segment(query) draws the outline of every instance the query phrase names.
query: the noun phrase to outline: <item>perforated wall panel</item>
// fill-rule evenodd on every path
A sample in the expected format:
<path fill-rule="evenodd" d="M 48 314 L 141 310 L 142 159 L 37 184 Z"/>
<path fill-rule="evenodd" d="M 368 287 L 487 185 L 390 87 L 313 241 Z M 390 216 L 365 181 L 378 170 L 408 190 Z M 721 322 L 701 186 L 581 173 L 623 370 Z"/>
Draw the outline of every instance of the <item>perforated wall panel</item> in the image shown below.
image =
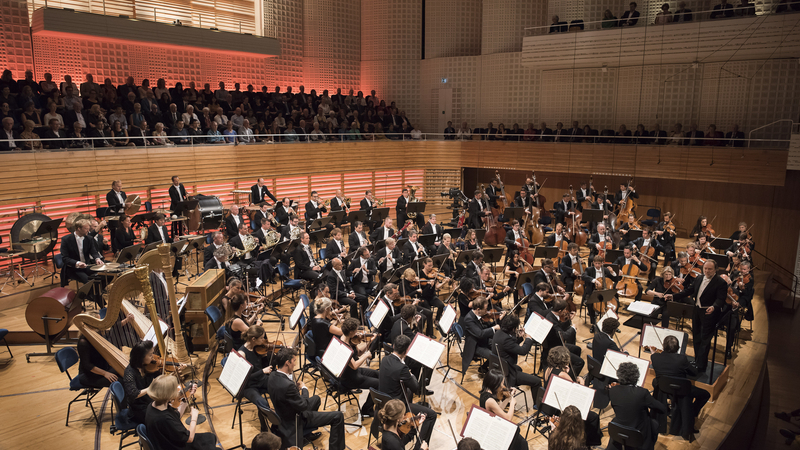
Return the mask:
<path fill-rule="evenodd" d="M 12 71 L 14 79 L 24 78 L 24 71 L 33 67 L 32 49 L 30 37 L 27 5 L 26 1 L 8 0 L 0 0 L 0 67 L 7 68 Z"/>
<path fill-rule="evenodd" d="M 427 0 L 425 4 L 426 9 L 425 34 L 425 59 L 432 58 L 479 55 L 481 51 L 481 38 L 482 0 Z"/>
<path fill-rule="evenodd" d="M 320 94 L 322 89 L 329 89 L 332 96 L 336 88 L 341 87 L 345 93 L 350 89 L 358 90 L 360 86 L 360 47 L 361 41 L 359 21 L 360 17 L 359 2 L 344 0 L 305 0 L 303 8 L 303 37 L 304 47 L 303 69 L 304 83 L 307 88 L 316 88 Z"/>
<path fill-rule="evenodd" d="M 547 13 L 547 0 L 484 0 L 482 11 L 482 55 L 505 52 L 517 52 L 522 50 L 522 38 L 526 27 L 546 25 L 549 21 L 546 17 Z"/>
<path fill-rule="evenodd" d="M 298 86 L 304 83 L 303 72 L 303 0 L 263 0 L 265 20 L 265 35 L 279 39 L 281 46 L 281 56 L 266 60 L 266 72 L 270 79 L 268 86 L 271 92 L 277 84 L 283 92 L 287 86 Z M 310 92 L 311 86 L 305 91 Z"/>

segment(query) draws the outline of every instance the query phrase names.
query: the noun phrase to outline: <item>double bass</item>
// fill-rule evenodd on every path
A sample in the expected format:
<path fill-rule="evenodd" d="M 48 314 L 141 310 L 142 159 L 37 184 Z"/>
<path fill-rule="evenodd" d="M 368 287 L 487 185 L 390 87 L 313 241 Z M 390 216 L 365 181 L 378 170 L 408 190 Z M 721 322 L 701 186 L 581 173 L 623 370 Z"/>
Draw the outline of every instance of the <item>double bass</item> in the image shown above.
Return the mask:
<path fill-rule="evenodd" d="M 618 312 L 619 304 L 616 296 L 610 300 L 599 302 L 594 303 L 593 306 L 596 311 L 601 314 L 605 314 L 607 308 L 607 304 L 610 303 L 614 305 L 614 310 Z M 605 266 L 601 267 L 602 272 L 601 283 L 601 289 L 608 290 L 612 289 L 614 286 L 614 282 L 612 279 L 605 277 Z"/>
<path fill-rule="evenodd" d="M 618 206 L 619 210 L 618 210 L 615 224 L 617 229 L 622 224 L 623 220 L 627 220 L 628 215 L 636 208 L 636 204 L 633 199 L 629 195 L 632 190 L 633 179 L 630 179 L 627 184 L 627 190 L 623 193 L 622 198 Z"/>
<path fill-rule="evenodd" d="M 571 213 L 566 216 L 566 220 L 567 236 L 572 242 L 576 242 L 580 246 L 584 246 L 588 240 L 588 235 L 580 225 L 582 221 L 582 213 L 576 208 L 577 202 L 575 201 L 574 192 L 571 184 L 569 190 L 572 206 L 568 212 Z"/>
<path fill-rule="evenodd" d="M 539 214 L 543 217 L 550 217 L 550 214 L 546 207 L 546 199 L 540 192 L 542 188 L 537 186 L 535 171 L 532 171 L 533 188 L 532 201 L 533 205 L 536 209 L 537 213 L 535 218 L 538 224 Z"/>
<path fill-rule="evenodd" d="M 487 213 L 484 218 L 487 226 L 487 231 L 484 237 L 484 242 L 490 246 L 496 246 L 504 241 L 506 234 L 503 224 L 499 222 L 498 217 L 504 211 L 506 206 L 505 203 L 506 199 L 504 198 L 502 203 L 498 201 L 498 208 L 493 208 L 491 212 Z M 488 203 L 489 199 L 482 185 L 480 186 L 484 196 L 484 200 Z M 499 182 L 500 180 L 499 173 L 495 173 Z"/>

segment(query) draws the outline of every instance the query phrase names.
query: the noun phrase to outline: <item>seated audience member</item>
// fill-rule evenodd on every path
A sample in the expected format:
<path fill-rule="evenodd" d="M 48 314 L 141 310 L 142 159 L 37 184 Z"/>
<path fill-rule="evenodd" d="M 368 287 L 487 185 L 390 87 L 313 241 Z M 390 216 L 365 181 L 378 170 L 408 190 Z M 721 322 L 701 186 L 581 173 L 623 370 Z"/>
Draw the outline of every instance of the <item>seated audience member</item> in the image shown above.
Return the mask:
<path fill-rule="evenodd" d="M 713 146 L 721 146 L 725 145 L 724 136 L 722 132 L 717 131 L 715 124 L 710 124 L 707 131 L 704 142 L 704 145 Z"/>
<path fill-rule="evenodd" d="M 683 0 L 678 3 L 678 8 L 673 15 L 673 23 L 684 22 L 689 22 L 693 20 L 692 10 L 686 8 L 686 4 Z"/>
<path fill-rule="evenodd" d="M 460 140 L 465 140 L 471 139 L 472 133 L 472 129 L 468 126 L 467 122 L 462 122 L 461 127 L 458 129 L 456 137 Z"/>
<path fill-rule="evenodd" d="M 580 142 L 582 138 L 581 137 L 583 134 L 584 129 L 580 127 L 578 121 L 573 121 L 571 128 L 567 132 L 570 142 Z"/>
<path fill-rule="evenodd" d="M 26 120 L 23 125 L 24 126 L 23 131 L 19 136 L 19 138 L 24 141 L 21 141 L 20 146 L 23 150 L 42 150 L 42 143 L 38 134 L 33 131 L 35 127 L 34 122 L 30 120 Z"/>
<path fill-rule="evenodd" d="M 237 135 L 240 142 L 245 144 L 250 143 L 255 143 L 255 139 L 252 128 L 250 126 L 250 122 L 248 119 L 244 119 Z"/>
<path fill-rule="evenodd" d="M 599 134 L 598 130 L 592 129 L 588 124 L 583 127 L 583 136 L 581 141 L 585 143 L 597 143 L 597 137 Z"/>
<path fill-rule="evenodd" d="M 155 124 L 155 128 L 152 134 L 153 138 L 153 143 L 156 145 L 174 145 L 171 140 L 167 137 L 168 135 L 164 129 L 164 124 L 160 122 Z"/>
<path fill-rule="evenodd" d="M 69 147 L 69 144 L 66 133 L 60 129 L 60 124 L 57 118 L 51 118 L 49 124 L 49 128 L 45 131 L 44 136 L 45 139 L 44 146 L 49 149 L 61 149 Z"/>
<path fill-rule="evenodd" d="M 619 22 L 617 17 L 613 15 L 610 9 L 606 9 L 604 12 L 602 22 L 602 28 L 612 28 L 617 27 Z"/>
<path fill-rule="evenodd" d="M 540 127 L 537 133 L 537 140 L 542 141 L 553 141 L 553 130 L 547 127 L 545 122 L 541 122 Z"/>
<path fill-rule="evenodd" d="M 726 1 L 728 0 L 721 0 L 719 4 L 714 6 L 713 11 L 710 15 L 710 19 L 734 17 L 734 13 L 733 6 Z"/>
<path fill-rule="evenodd" d="M 553 142 L 568 142 L 571 140 L 565 136 L 569 135 L 568 134 L 567 130 L 563 128 L 563 122 L 557 122 L 556 127 L 553 131 Z"/>
<path fill-rule="evenodd" d="M 736 16 L 751 16 L 755 15 L 755 7 L 754 3 L 750 3 L 746 0 L 740 0 L 740 4 L 735 7 L 734 10 Z"/>
<path fill-rule="evenodd" d="M 705 137 L 703 132 L 697 129 L 698 125 L 695 123 L 690 124 L 690 130 L 685 133 L 685 137 L 684 144 L 692 146 L 693 145 L 701 146 L 705 144 L 703 138 Z"/>
<path fill-rule="evenodd" d="M 636 129 L 633 134 L 634 138 L 632 143 L 639 144 L 648 144 L 650 140 L 649 137 L 649 132 L 646 131 L 643 124 L 638 124 Z"/>
<path fill-rule="evenodd" d="M 2 120 L 2 131 L 0 131 L 0 151 L 6 151 L 22 149 L 22 143 L 18 141 L 19 135 L 14 129 L 14 119 L 10 117 L 4 117 Z"/>
<path fill-rule="evenodd" d="M 202 130 L 200 126 L 200 122 L 193 118 L 187 129 L 187 135 L 189 136 L 191 144 L 200 144 L 205 142 L 205 135 Z"/>
<path fill-rule="evenodd" d="M 134 145 L 129 138 L 128 132 L 122 126 L 119 120 L 115 120 L 111 129 L 111 142 L 113 146 L 132 146 Z"/>
<path fill-rule="evenodd" d="M 566 21 L 560 21 L 559 16 L 553 15 L 551 19 L 551 24 L 549 29 L 549 33 L 566 32 L 568 31 L 568 25 Z"/>
<path fill-rule="evenodd" d="M 444 131 L 444 135 L 445 135 L 444 139 L 447 140 L 454 140 L 456 131 L 454 127 L 452 125 L 452 121 L 447 121 L 447 126 Z"/>
<path fill-rule="evenodd" d="M 653 125 L 653 129 L 650 133 L 650 143 L 656 145 L 663 145 L 667 143 L 667 133 L 665 130 L 661 130 L 659 122 Z"/>
<path fill-rule="evenodd" d="M 613 142 L 620 144 L 629 144 L 631 141 L 631 139 L 626 138 L 631 136 L 631 132 L 627 129 L 626 125 L 622 124 L 619 128 L 615 135 L 617 138 Z"/>
<path fill-rule="evenodd" d="M 664 25 L 668 24 L 672 22 L 672 14 L 669 10 L 670 7 L 668 3 L 664 3 L 661 8 L 661 12 L 658 13 L 655 18 L 654 25 Z"/>
<path fill-rule="evenodd" d="M 780 0 L 778 5 L 775 11 L 777 13 L 783 13 L 789 11 L 790 8 L 793 11 L 800 11 L 800 1 L 796 0 Z"/>
<path fill-rule="evenodd" d="M 128 124 L 126 116 L 121 105 L 117 105 L 113 113 L 109 115 L 109 120 L 108 120 L 110 124 L 114 124 L 115 121 L 119 121 L 121 125 L 122 129 L 127 130 L 128 128 Z"/>
<path fill-rule="evenodd" d="M 629 10 L 624 12 L 619 22 L 620 27 L 630 26 L 634 26 L 637 24 L 640 13 L 636 10 L 637 6 L 638 6 L 636 2 L 631 2 L 629 5 Z"/>
<path fill-rule="evenodd" d="M 147 120 L 143 120 L 136 125 L 131 127 L 131 130 L 129 134 L 132 143 L 136 146 L 150 146 L 155 145 L 150 137 L 151 135 Z"/>
<path fill-rule="evenodd" d="M 208 136 L 206 140 L 206 143 L 214 144 L 223 143 L 224 141 L 222 134 L 218 129 L 218 125 L 216 121 L 212 121 L 210 128 L 207 133 Z"/>
<path fill-rule="evenodd" d="M 59 128 L 64 129 L 65 125 L 62 115 L 57 112 L 57 105 L 52 102 L 48 102 L 48 113 L 45 114 L 43 119 L 45 124 L 49 124 L 51 119 L 56 119 L 59 123 Z"/>
<path fill-rule="evenodd" d="M 736 147 L 744 147 L 745 140 L 745 134 L 739 130 L 739 124 L 734 124 L 729 132 L 725 136 L 727 146 Z"/>
<path fill-rule="evenodd" d="M 528 127 L 524 130 L 524 135 L 523 140 L 528 141 L 533 141 L 535 138 L 536 133 L 536 129 L 534 127 L 533 123 L 528 123 Z"/>
<path fill-rule="evenodd" d="M 185 127 L 183 120 L 179 119 L 175 124 L 175 126 L 170 133 L 171 137 L 170 139 L 177 145 L 187 145 L 191 143 L 188 136 L 188 132 Z"/>
<path fill-rule="evenodd" d="M 682 131 L 682 123 L 676 123 L 673 128 L 669 135 L 668 142 L 671 145 L 684 145 L 684 134 Z"/>

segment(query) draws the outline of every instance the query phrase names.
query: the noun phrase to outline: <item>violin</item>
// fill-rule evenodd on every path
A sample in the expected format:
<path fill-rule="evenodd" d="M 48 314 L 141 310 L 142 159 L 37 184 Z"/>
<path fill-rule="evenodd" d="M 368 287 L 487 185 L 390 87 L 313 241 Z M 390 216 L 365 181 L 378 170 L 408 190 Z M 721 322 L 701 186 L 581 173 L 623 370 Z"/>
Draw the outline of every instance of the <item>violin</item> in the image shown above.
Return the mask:
<path fill-rule="evenodd" d="M 402 419 L 399 420 L 397 424 L 397 430 L 403 434 L 407 434 L 411 432 L 412 428 L 416 428 L 420 426 L 421 423 L 424 418 L 424 414 L 419 414 L 415 416 L 410 412 L 406 412 Z"/>
<path fill-rule="evenodd" d="M 511 397 L 512 395 L 511 389 L 508 388 L 504 386 L 498 391 L 497 396 L 498 401 L 502 402 Z"/>
<path fill-rule="evenodd" d="M 180 365 L 179 363 L 171 361 L 167 361 L 165 364 L 163 359 L 158 355 L 154 354 L 150 363 L 147 364 L 142 367 L 145 373 L 150 374 L 162 373 L 162 369 L 166 372 L 175 372 Z"/>
<path fill-rule="evenodd" d="M 267 343 L 263 345 L 258 345 L 254 346 L 253 350 L 257 355 L 262 356 L 266 356 L 270 354 L 277 354 L 280 349 L 285 348 L 285 345 L 281 341 L 277 340 L 272 343 Z"/>
<path fill-rule="evenodd" d="M 681 266 L 680 271 L 683 276 L 689 276 L 694 277 L 701 276 L 702 274 L 701 270 L 696 267 L 696 263 L 687 262 L 687 263 Z"/>
<path fill-rule="evenodd" d="M 703 234 L 707 236 L 708 239 L 714 238 L 715 234 L 715 232 L 711 225 L 712 224 L 706 224 L 708 225 L 702 227 L 701 230 L 701 235 Z"/>
<path fill-rule="evenodd" d="M 684 279 L 675 277 L 668 281 L 664 281 L 665 293 L 671 293 L 669 292 L 675 293 L 682 292 L 683 288 Z"/>
<path fill-rule="evenodd" d="M 359 329 L 355 334 L 350 340 L 350 341 L 354 346 L 358 346 L 362 343 L 370 343 L 375 336 L 375 333 L 368 332 L 365 328 L 363 329 Z"/>
<path fill-rule="evenodd" d="M 502 311 L 498 311 L 494 310 L 493 311 L 489 311 L 481 317 L 482 322 L 490 323 L 495 321 L 501 318 L 501 316 L 506 312 Z"/>
<path fill-rule="evenodd" d="M 406 297 L 400 297 L 392 302 L 393 306 L 397 307 L 401 307 L 407 304 L 408 304 L 414 303 L 415 299 L 409 296 L 404 296 Z"/>

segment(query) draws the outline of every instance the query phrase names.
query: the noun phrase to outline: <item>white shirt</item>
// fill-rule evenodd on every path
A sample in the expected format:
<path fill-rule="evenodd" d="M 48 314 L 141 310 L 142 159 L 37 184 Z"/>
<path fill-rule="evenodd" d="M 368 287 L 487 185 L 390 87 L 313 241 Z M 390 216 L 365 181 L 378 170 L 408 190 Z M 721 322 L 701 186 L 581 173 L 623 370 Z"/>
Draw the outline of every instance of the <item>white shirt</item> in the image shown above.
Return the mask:
<path fill-rule="evenodd" d="M 312 205 L 313 205 L 314 209 L 317 209 L 317 212 L 315 217 L 313 218 L 318 219 L 321 217 L 321 213 L 319 211 L 318 207 L 318 203 L 314 201 L 311 201 Z"/>
<path fill-rule="evenodd" d="M 85 237 L 81 237 L 76 233 L 74 233 L 76 238 L 77 248 L 78 246 L 79 257 L 80 261 L 84 263 L 86 262 L 85 259 L 83 249 L 84 241 Z"/>
<path fill-rule="evenodd" d="M 5 133 L 9 143 L 8 142 L 9 148 L 17 148 L 17 146 L 16 146 L 13 138 L 14 138 L 13 130 L 11 131 L 6 131 Z"/>
<path fill-rule="evenodd" d="M 606 240 L 605 235 L 599 235 L 600 242 L 604 242 Z"/>
<path fill-rule="evenodd" d="M 237 226 L 237 229 L 241 221 L 240 217 L 238 215 L 234 215 L 233 217 L 235 222 Z"/>
<path fill-rule="evenodd" d="M 124 202 L 125 203 L 121 193 L 121 191 L 114 191 L 120 203 L 120 204 L 124 206 Z"/>
<path fill-rule="evenodd" d="M 361 273 L 362 277 L 362 281 L 363 283 L 367 283 L 369 282 L 366 269 L 362 269 Z M 364 268 L 367 264 L 368 260 L 360 257 L 360 265 Z"/>
<path fill-rule="evenodd" d="M 363 233 L 356 232 L 357 235 L 359 240 L 359 245 L 362 246 L 366 246 L 366 242 L 362 234 Z"/>
<path fill-rule="evenodd" d="M 513 231 L 515 240 L 519 240 L 520 239 L 519 232 L 516 230 L 511 229 L 513 230 L 511 231 Z"/>
<path fill-rule="evenodd" d="M 157 228 L 161 237 L 162 241 L 166 243 L 166 239 L 165 235 L 163 231 L 163 227 L 159 226 L 157 226 Z"/>
<path fill-rule="evenodd" d="M 383 238 L 384 240 L 392 236 L 389 235 L 389 233 L 390 229 L 386 227 L 384 227 L 384 236 Z"/>
<path fill-rule="evenodd" d="M 180 185 L 174 186 L 176 185 L 172 185 L 176 188 L 178 196 L 180 201 L 183 201 L 182 193 L 181 192 Z"/>
<path fill-rule="evenodd" d="M 597 269 L 595 270 L 596 274 L 594 278 L 595 280 L 599 280 L 603 278 L 604 278 L 604 268 L 602 268 L 598 270 Z"/>
<path fill-rule="evenodd" d="M 387 251 L 386 258 L 386 263 L 387 271 L 393 269 L 394 267 L 394 259 L 392 255 L 392 250 L 389 250 L 387 246 L 386 251 Z"/>
<path fill-rule="evenodd" d="M 646 240 L 645 238 L 642 245 L 643 247 L 646 246 L 650 246 L 650 239 L 648 238 Z"/>
<path fill-rule="evenodd" d="M 367 198 L 365 197 L 366 202 L 367 200 L 368 207 L 371 207 L 372 205 L 371 201 Z"/>
<path fill-rule="evenodd" d="M 339 253 L 343 252 L 344 250 L 343 242 L 340 240 L 334 240 L 334 241 L 339 248 Z"/>
<path fill-rule="evenodd" d="M 711 279 L 704 276 L 703 281 L 702 281 L 697 293 L 696 298 L 696 306 L 701 307 L 701 305 L 700 300 L 701 296 L 708 285 L 710 283 Z"/>

